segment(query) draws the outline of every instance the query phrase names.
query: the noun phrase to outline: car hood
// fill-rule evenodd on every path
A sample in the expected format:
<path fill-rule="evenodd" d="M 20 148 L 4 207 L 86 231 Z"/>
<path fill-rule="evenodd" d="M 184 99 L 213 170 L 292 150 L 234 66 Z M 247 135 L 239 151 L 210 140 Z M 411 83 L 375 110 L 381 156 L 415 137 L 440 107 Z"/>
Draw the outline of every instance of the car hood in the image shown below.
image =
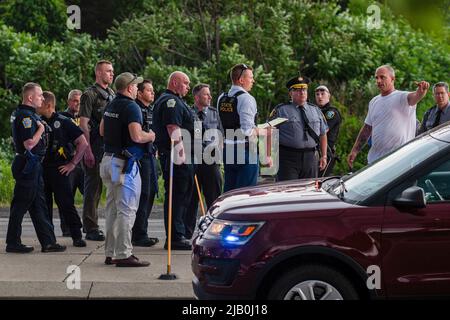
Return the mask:
<path fill-rule="evenodd" d="M 352 206 L 342 201 L 335 196 L 329 194 L 322 189 L 316 189 L 316 180 L 292 180 L 294 181 L 262 185 L 246 188 L 237 189 L 226 193 L 219 197 L 210 209 L 209 213 L 215 217 L 224 212 L 228 214 L 256 214 L 309 211 L 310 212 L 321 210 L 338 209 L 343 209 Z"/>
<path fill-rule="evenodd" d="M 441 124 L 441 125 L 429 131 L 428 132 L 429 135 L 435 139 L 446 142 L 450 143 L 450 123 L 444 123 L 446 124 Z"/>

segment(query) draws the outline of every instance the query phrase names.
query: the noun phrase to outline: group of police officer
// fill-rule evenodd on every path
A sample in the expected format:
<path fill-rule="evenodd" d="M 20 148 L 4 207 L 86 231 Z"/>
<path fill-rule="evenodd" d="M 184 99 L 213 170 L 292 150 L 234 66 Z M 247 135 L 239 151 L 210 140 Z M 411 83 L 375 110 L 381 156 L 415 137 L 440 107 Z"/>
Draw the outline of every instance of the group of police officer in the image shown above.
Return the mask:
<path fill-rule="evenodd" d="M 12 134 L 16 153 L 12 166 L 13 177 L 16 181 L 13 197 L 11 204 L 6 243 L 6 252 L 26 253 L 33 251 L 34 247 L 21 244 L 21 226 L 24 214 L 28 211 L 30 215 L 43 252 L 58 252 L 65 251 L 66 247 L 57 243 L 52 222 L 52 194 L 54 194 L 61 216 L 64 216 L 66 225 L 72 237 L 74 246 L 81 247 L 87 246 L 81 234 L 81 222 L 74 205 L 72 186 L 68 176 L 76 167 L 83 156 L 84 150 L 87 146 L 83 133 L 72 120 L 55 112 L 55 97 L 52 93 L 47 91 L 43 92 L 39 84 L 33 83 L 28 83 L 23 87 L 22 96 L 22 102 L 12 114 Z"/>
<path fill-rule="evenodd" d="M 252 68 L 244 64 L 235 65 L 230 71 L 231 89 L 219 97 L 216 108 L 211 106 L 212 97 L 207 83 L 195 86 L 193 92 L 195 103 L 191 108 L 183 99 L 189 92 L 190 79 L 184 72 L 176 71 L 170 75 L 166 89 L 152 105 L 154 94 L 152 82 L 127 72 L 121 74 L 115 79 L 116 94 L 110 87 L 114 74 L 110 61 L 102 60 L 95 66 L 96 82 L 82 94 L 76 90 L 71 91 L 68 101 L 69 107 L 64 114 L 55 111 L 56 99 L 51 92 L 43 92 L 39 84 L 29 83 L 24 86 L 22 104 L 18 106 L 12 118 L 12 130 L 16 151 L 12 168 L 16 184 L 11 208 L 6 251 L 11 252 L 30 252 L 34 248 L 22 244 L 20 238 L 21 223 L 24 214 L 29 211 L 44 252 L 66 250 L 56 242 L 52 220 L 53 194 L 60 213 L 63 233 L 72 237 L 74 246 L 85 246 L 81 231 L 82 225 L 88 240 L 99 241 L 105 240 L 103 233 L 98 227 L 97 209 L 103 183 L 107 186 L 105 264 L 127 267 L 148 266 L 149 262 L 141 261 L 132 254 L 132 246 L 153 246 L 159 239 L 147 236 L 148 221 L 155 195 L 158 191 L 156 154 L 158 153 L 165 189 L 164 213 L 166 233 L 166 244 L 170 232 L 172 249 L 191 250 L 190 240 L 194 232 L 201 190 L 205 196 L 207 209 L 222 192 L 222 178 L 218 161 L 207 161 L 204 155 L 208 149 L 213 159 L 222 159 L 221 143 L 225 143 L 225 176 L 225 191 L 256 184 L 259 164 L 250 162 L 252 152 L 251 143 L 253 137 L 262 135 L 271 136 L 270 130 L 258 128 L 256 124 L 257 109 L 256 100 L 249 94 L 254 82 Z M 331 173 L 335 152 L 334 145 L 338 135 L 341 118 L 338 110 L 330 105 L 330 91 L 323 85 L 316 88 L 315 93 L 318 107 L 307 102 L 308 78 L 296 77 L 286 82 L 291 102 L 276 106 L 269 118 L 288 118 L 278 127 L 280 136 L 280 169 L 276 179 L 281 180 L 315 177 Z M 83 221 L 83 225 L 74 206 L 74 193 L 84 177 Z M 168 231 L 169 192 L 171 178 L 173 183 L 172 196 L 172 229 Z M 219 140 L 227 130 L 241 131 L 232 139 Z M 245 150 L 244 163 L 237 163 L 236 156 L 240 147 Z M 200 141 L 201 156 L 195 153 L 195 141 Z M 230 164 L 226 157 L 227 149 L 235 153 Z M 183 130 L 188 131 L 192 140 L 183 138 Z M 204 134 L 208 130 L 215 130 L 221 134 Z M 77 98 L 81 106 L 78 114 L 78 107 Z M 171 162 L 171 150 L 175 156 Z"/>

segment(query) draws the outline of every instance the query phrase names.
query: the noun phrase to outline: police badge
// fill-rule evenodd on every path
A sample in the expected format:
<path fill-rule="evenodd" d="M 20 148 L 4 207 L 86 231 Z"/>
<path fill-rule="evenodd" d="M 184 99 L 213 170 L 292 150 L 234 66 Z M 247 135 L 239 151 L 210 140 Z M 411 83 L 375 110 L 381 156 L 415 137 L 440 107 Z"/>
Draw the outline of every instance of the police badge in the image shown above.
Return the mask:
<path fill-rule="evenodd" d="M 335 116 L 335 112 L 330 110 L 331 111 L 327 111 L 325 115 L 327 120 L 330 120 L 334 118 Z"/>
<path fill-rule="evenodd" d="M 25 117 L 22 121 L 24 128 L 29 129 L 27 128 L 31 128 L 32 122 L 30 118 L 31 117 Z"/>
<path fill-rule="evenodd" d="M 175 99 L 169 99 L 167 102 L 167 106 L 168 108 L 172 108 L 175 107 L 176 103 Z"/>

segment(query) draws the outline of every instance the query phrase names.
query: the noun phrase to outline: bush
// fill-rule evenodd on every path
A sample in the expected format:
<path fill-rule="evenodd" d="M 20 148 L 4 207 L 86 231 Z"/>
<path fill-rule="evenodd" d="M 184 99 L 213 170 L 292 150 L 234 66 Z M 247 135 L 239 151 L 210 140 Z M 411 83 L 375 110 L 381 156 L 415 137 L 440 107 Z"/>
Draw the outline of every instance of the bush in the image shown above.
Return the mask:
<path fill-rule="evenodd" d="M 15 182 L 12 176 L 11 169 L 11 162 L 6 160 L 2 158 L 0 161 L 0 178 L 1 182 L 0 187 L 0 205 L 5 206 L 9 206 L 11 201 L 14 188 Z"/>
<path fill-rule="evenodd" d="M 25 0 L 6 0 L 2 5 L 0 20 L 3 20 L 5 24 L 14 27 L 15 30 L 19 32 L 25 31 L 35 35 L 43 42 L 50 42 L 54 40 L 63 40 L 65 35 L 67 15 L 66 14 L 66 6 L 63 0 L 35 0 L 31 1 Z"/>
<path fill-rule="evenodd" d="M 41 44 L 37 38 L 26 33 L 17 33 L 10 27 L 0 24 L 0 66 L 5 66 L 0 69 L 0 122 L 2 128 L 10 128 L 9 119 L 12 112 L 21 100 L 21 89 L 25 83 L 31 81 L 39 83 L 44 90 L 52 91 L 57 96 L 57 109 L 62 110 L 66 108 L 66 101 L 68 92 L 73 89 L 83 90 L 94 82 L 94 67 L 96 62 L 102 58 L 113 60 L 111 56 L 104 55 L 106 47 L 115 46 L 110 40 L 104 41 L 92 40 L 89 35 L 79 35 L 67 31 L 65 42 L 54 42 L 49 45 Z M 1 130 L 0 137 L 6 137 L 10 135 L 10 130 Z"/>

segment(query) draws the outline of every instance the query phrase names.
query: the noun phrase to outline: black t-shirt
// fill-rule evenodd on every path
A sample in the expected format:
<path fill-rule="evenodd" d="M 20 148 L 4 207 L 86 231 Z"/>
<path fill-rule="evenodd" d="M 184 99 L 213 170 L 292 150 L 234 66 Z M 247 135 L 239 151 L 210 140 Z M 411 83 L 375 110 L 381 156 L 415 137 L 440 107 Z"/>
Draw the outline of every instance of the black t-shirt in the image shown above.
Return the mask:
<path fill-rule="evenodd" d="M 167 89 L 163 93 L 156 101 L 153 112 L 153 131 L 155 132 L 156 136 L 155 144 L 160 152 L 170 152 L 170 138 L 166 126 L 171 124 L 176 125 L 182 129 L 188 130 L 191 136 L 190 141 L 183 140 L 183 142 L 186 148 L 188 143 L 190 148 L 193 153 L 192 143 L 194 131 L 194 116 L 189 107 L 178 95 Z"/>
<path fill-rule="evenodd" d="M 109 152 L 117 154 L 121 154 L 123 150 L 131 146 L 137 146 L 142 148 L 142 144 L 138 144 L 132 140 L 129 131 L 128 124 L 135 122 L 142 125 L 142 113 L 140 108 L 134 100 L 119 93 L 118 93 L 112 102 L 106 106 L 103 116 L 104 126 L 104 136 L 105 152 Z"/>
<path fill-rule="evenodd" d="M 32 139 L 38 128 L 37 122 L 40 121 L 40 117 L 36 113 L 33 107 L 21 104 L 17 108 L 13 113 L 11 117 L 12 127 L 12 132 L 15 148 L 17 153 L 22 154 L 25 152 L 24 141 Z M 47 145 L 47 135 L 43 133 L 38 143 L 31 151 L 34 155 L 44 156 L 46 151 Z"/>
<path fill-rule="evenodd" d="M 45 166 L 59 166 L 68 163 L 73 157 L 75 150 L 75 140 L 83 134 L 83 132 L 73 121 L 73 120 L 59 113 L 53 113 L 49 119 L 45 118 L 44 119 L 51 129 L 49 136 L 49 144 L 43 164 Z"/>

